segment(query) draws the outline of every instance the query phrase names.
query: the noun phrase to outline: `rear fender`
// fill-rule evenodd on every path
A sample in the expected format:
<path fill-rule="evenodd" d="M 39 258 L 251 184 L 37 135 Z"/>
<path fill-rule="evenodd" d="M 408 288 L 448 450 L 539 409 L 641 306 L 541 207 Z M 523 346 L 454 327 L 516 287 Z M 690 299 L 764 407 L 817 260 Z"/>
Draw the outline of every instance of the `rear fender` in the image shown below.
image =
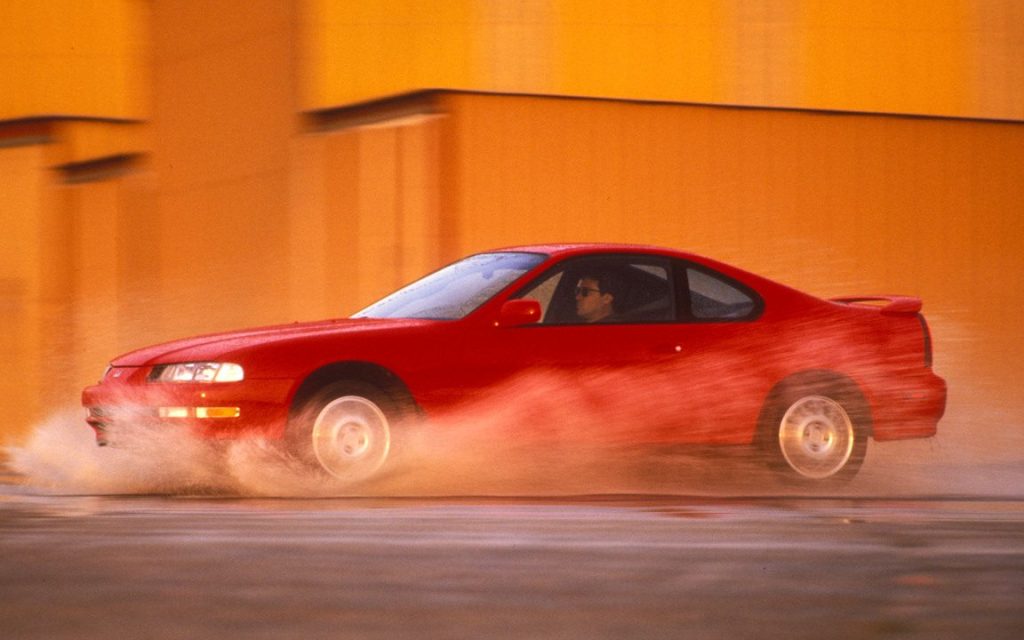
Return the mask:
<path fill-rule="evenodd" d="M 864 433 L 870 437 L 873 430 L 873 421 L 871 408 L 860 386 L 850 378 L 838 372 L 827 370 L 808 370 L 793 374 L 778 382 L 766 396 L 759 417 L 755 444 L 765 446 L 774 435 L 774 423 L 780 400 L 789 393 L 812 394 L 828 394 L 837 399 L 842 399 L 845 408 L 850 412 L 850 416 Z"/>

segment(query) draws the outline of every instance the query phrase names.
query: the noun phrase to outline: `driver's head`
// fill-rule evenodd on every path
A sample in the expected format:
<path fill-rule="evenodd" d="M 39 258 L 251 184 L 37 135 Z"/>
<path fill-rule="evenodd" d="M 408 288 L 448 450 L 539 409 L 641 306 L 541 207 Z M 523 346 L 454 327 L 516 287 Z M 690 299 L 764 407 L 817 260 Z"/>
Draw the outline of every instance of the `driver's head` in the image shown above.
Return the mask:
<path fill-rule="evenodd" d="M 587 323 L 602 321 L 615 312 L 615 297 L 618 291 L 617 281 L 612 274 L 597 272 L 580 277 L 575 290 L 576 314 Z"/>

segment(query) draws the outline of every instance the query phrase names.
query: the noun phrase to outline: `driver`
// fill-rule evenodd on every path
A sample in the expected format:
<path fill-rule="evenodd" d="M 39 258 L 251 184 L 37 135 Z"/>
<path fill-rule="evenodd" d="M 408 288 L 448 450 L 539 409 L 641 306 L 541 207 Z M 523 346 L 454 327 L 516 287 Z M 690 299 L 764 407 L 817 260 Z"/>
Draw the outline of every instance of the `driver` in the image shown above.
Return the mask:
<path fill-rule="evenodd" d="M 575 289 L 576 315 L 583 321 L 588 323 L 607 322 L 614 321 L 616 311 L 615 302 L 621 288 L 619 278 L 609 272 L 595 272 L 581 276 Z"/>

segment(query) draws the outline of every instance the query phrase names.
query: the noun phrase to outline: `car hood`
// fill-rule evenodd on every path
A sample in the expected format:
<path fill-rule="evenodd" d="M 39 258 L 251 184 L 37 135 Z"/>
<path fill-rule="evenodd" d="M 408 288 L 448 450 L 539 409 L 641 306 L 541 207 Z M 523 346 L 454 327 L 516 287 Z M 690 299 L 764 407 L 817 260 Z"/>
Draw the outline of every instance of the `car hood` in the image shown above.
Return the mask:
<path fill-rule="evenodd" d="M 360 334 L 421 326 L 435 322 L 428 320 L 336 319 L 321 321 L 270 326 L 191 337 L 142 348 L 117 357 L 110 363 L 114 366 L 143 366 L 194 361 L 213 361 L 226 355 L 259 347 L 265 345 L 313 337 L 319 338 L 347 334 Z"/>

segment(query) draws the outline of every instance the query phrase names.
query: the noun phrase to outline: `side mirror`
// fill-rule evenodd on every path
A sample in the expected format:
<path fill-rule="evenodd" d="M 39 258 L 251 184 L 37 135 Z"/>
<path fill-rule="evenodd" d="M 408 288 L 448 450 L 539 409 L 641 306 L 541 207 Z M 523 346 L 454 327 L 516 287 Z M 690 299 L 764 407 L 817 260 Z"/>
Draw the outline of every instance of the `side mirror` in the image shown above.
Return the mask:
<path fill-rule="evenodd" d="M 495 325 L 499 327 L 514 327 L 534 324 L 540 321 L 541 317 L 541 308 L 540 303 L 536 300 L 528 298 L 508 300 L 501 306 L 498 319 Z"/>

